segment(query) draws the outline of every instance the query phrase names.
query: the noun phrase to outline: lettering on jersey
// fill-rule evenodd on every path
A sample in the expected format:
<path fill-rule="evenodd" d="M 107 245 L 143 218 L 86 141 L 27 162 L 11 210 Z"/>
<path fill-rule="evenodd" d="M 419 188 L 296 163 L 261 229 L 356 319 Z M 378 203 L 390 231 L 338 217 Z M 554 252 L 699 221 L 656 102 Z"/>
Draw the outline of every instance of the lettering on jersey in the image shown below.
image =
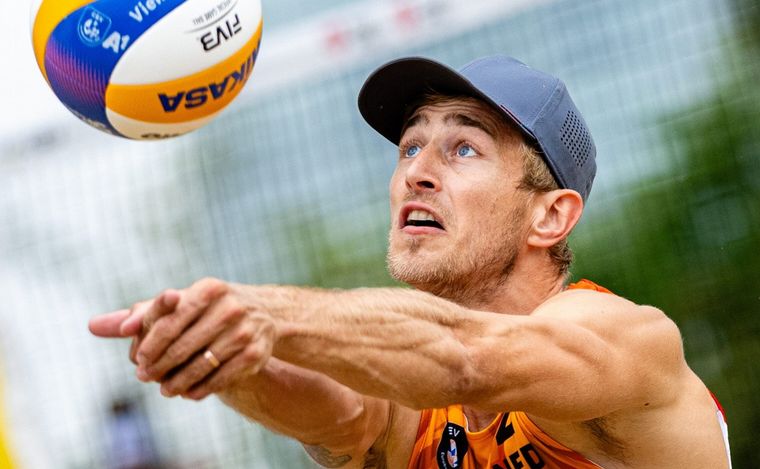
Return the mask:
<path fill-rule="evenodd" d="M 496 436 L 497 445 L 501 445 L 515 434 L 514 428 L 511 422 L 508 421 L 509 413 L 505 413 L 502 418 Z"/>
<path fill-rule="evenodd" d="M 538 469 L 542 468 L 546 465 L 538 453 L 532 445 L 533 444 L 528 443 L 506 457 L 501 464 L 494 464 L 491 469 Z"/>
<path fill-rule="evenodd" d="M 252 71 L 256 55 L 252 55 L 246 62 L 241 65 L 239 70 L 236 69 L 229 74 L 220 82 L 214 82 L 210 83 L 206 86 L 200 87 L 170 95 L 161 92 L 158 97 L 165 112 L 169 113 L 174 112 L 182 106 L 186 109 L 191 109 L 200 107 L 207 103 L 210 98 L 213 102 L 220 99 L 237 88 L 243 86 L 250 76 Z"/>
<path fill-rule="evenodd" d="M 133 7 L 129 12 L 129 16 L 136 21 L 140 23 L 163 3 L 164 3 L 164 0 L 146 0 L 144 1 L 140 0 Z"/>
<path fill-rule="evenodd" d="M 439 469 L 456 469 L 461 467 L 465 455 L 469 449 L 469 445 L 464 428 L 458 425 L 448 422 L 442 433 L 441 439 L 437 449 L 437 463 Z"/>
<path fill-rule="evenodd" d="M 540 455 L 529 442 L 507 456 L 502 462 L 502 464 L 494 464 L 491 469 L 538 469 L 542 468 L 546 465 Z M 505 413 L 499 425 L 495 439 L 498 445 L 503 445 L 509 441 L 515 434 L 515 430 L 513 425 L 509 420 L 509 413 Z M 504 449 L 511 449 L 508 444 Z"/>

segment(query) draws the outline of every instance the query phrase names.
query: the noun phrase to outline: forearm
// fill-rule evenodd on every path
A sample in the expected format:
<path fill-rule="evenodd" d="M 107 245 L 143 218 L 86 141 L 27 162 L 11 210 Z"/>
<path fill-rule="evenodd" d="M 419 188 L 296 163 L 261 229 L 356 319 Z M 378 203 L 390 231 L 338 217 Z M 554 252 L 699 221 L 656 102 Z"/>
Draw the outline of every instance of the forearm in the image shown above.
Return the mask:
<path fill-rule="evenodd" d="M 412 408 L 425 408 L 450 404 L 460 398 L 472 373 L 466 338 L 480 332 L 472 311 L 425 293 L 404 289 L 363 289 L 344 291 L 330 291 L 290 289 L 286 303 L 298 305 L 294 308 L 274 309 L 278 333 L 273 355 L 289 362 L 324 373 L 362 393 L 389 399 Z"/>
<path fill-rule="evenodd" d="M 365 443 L 358 441 L 357 435 L 363 435 L 369 420 L 376 421 L 385 418 L 380 414 L 386 409 L 375 399 L 363 396 L 320 373 L 306 369 L 272 358 L 258 374 L 244 378 L 217 395 L 223 402 L 240 413 L 275 432 L 288 436 L 308 445 L 321 445 L 334 450 L 341 449 L 352 450 L 358 447 L 371 445 L 372 441 Z"/>

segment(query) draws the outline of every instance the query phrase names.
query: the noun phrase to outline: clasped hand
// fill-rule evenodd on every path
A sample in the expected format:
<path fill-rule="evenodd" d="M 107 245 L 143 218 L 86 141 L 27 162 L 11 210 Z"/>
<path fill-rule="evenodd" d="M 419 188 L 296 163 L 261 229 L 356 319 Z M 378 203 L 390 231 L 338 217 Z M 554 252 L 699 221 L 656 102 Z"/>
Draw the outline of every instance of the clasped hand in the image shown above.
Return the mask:
<path fill-rule="evenodd" d="M 137 375 L 140 381 L 160 381 L 162 394 L 169 397 L 178 395 L 198 401 L 213 393 L 221 392 L 242 378 L 257 373 L 271 357 L 275 339 L 274 321 L 257 300 L 268 295 L 257 295 L 255 290 L 277 287 L 258 287 L 230 284 L 214 279 L 204 279 L 183 290 L 167 290 L 152 300 L 137 303 L 131 308 L 97 316 L 90 320 L 89 327 L 92 333 L 100 337 L 133 337 L 129 357 L 137 366 Z"/>

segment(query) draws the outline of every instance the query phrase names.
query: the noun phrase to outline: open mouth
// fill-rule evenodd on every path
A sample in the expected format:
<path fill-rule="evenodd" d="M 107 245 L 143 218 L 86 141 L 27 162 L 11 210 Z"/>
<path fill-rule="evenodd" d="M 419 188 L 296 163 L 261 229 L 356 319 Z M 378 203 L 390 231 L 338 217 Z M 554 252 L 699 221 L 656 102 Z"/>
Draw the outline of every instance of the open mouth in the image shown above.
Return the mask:
<path fill-rule="evenodd" d="M 437 220 L 435 215 L 426 209 L 419 207 L 407 207 L 404 212 L 405 214 L 402 218 L 402 227 L 415 227 L 432 228 L 441 230 L 445 230 L 441 222 Z"/>
<path fill-rule="evenodd" d="M 420 210 L 413 210 L 407 217 L 405 224 L 405 226 L 431 227 L 441 229 L 443 229 L 442 225 L 438 222 L 435 219 L 430 213 Z"/>

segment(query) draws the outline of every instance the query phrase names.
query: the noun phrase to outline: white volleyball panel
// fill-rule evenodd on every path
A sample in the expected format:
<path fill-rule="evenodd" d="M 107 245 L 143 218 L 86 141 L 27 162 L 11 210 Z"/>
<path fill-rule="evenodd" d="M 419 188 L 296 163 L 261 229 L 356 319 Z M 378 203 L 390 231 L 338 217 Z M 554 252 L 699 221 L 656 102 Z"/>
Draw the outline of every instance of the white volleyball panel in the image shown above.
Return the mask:
<path fill-rule="evenodd" d="M 122 115 L 108 108 L 106 112 L 109 121 L 116 130 L 128 138 L 142 140 L 156 140 L 169 138 L 184 134 L 197 129 L 205 125 L 215 118 L 219 114 L 218 112 L 199 119 L 177 123 L 158 123 L 138 121 Z"/>
<path fill-rule="evenodd" d="M 170 81 L 191 75 L 211 67 L 236 53 L 255 35 L 261 22 L 261 5 L 259 0 L 188 0 L 159 21 L 134 42 L 124 54 L 111 74 L 111 83 L 122 84 L 146 84 Z"/>

